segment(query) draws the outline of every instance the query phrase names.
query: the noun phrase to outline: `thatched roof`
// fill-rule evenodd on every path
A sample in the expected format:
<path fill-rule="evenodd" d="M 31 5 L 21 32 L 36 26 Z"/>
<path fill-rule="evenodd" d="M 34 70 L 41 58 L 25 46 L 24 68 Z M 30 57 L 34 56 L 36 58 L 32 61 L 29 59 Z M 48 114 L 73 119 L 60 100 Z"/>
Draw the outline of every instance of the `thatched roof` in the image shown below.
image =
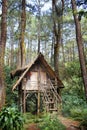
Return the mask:
<path fill-rule="evenodd" d="M 17 81 L 15 85 L 14 85 L 12 90 L 14 90 L 20 83 L 26 74 L 33 65 L 37 62 L 39 62 L 41 66 L 42 65 L 43 65 L 46 71 L 50 76 L 52 78 L 56 78 L 60 88 L 64 87 L 63 84 L 56 74 L 51 67 L 44 58 L 44 57 L 40 52 L 39 54 L 32 63 L 28 65 L 23 68 L 18 69 L 15 71 L 11 73 L 11 77 L 15 78 L 13 77 L 17 76 L 21 76 L 20 77 Z"/>

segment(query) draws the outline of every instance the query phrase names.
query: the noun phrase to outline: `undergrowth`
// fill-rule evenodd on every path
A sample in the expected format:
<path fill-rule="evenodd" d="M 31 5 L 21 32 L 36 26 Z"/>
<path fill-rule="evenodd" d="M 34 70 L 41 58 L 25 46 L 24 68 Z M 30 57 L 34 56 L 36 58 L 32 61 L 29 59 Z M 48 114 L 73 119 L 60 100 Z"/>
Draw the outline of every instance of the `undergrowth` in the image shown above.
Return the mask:
<path fill-rule="evenodd" d="M 46 115 L 43 119 L 42 122 L 39 123 L 39 128 L 42 130 L 65 130 L 65 126 L 62 124 L 61 123 L 58 118 L 58 117 L 50 115 Z"/>
<path fill-rule="evenodd" d="M 26 123 L 25 127 L 27 128 L 29 125 L 29 124 L 33 123 L 37 124 L 38 128 L 40 128 L 42 130 L 65 130 L 65 126 L 62 124 L 61 123 L 58 119 L 56 115 L 50 114 L 45 113 L 47 114 L 38 115 L 40 116 L 33 115 L 29 113 L 27 113 L 26 115 L 25 113 Z"/>
<path fill-rule="evenodd" d="M 22 114 L 14 107 L 6 107 L 2 109 L 0 113 L 0 128 L 3 130 L 22 130 L 24 122 L 24 119 Z"/>

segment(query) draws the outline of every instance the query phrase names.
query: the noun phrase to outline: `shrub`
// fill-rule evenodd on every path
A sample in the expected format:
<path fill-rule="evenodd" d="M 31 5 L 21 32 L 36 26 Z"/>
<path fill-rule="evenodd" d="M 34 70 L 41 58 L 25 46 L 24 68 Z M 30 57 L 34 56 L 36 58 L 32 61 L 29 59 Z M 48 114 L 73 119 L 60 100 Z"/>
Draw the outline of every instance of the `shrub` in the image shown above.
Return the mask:
<path fill-rule="evenodd" d="M 5 109 L 4 107 L 0 113 L 0 128 L 2 128 L 2 130 L 21 130 L 23 127 L 24 119 L 21 113 L 19 113 L 17 109 L 13 107 L 5 107 Z"/>
<path fill-rule="evenodd" d="M 6 91 L 6 105 L 8 105 L 8 107 L 12 105 L 13 104 L 17 104 L 17 99 L 18 101 L 17 95 L 17 91 L 11 92 L 12 90 L 13 85 L 14 85 L 17 80 L 17 76 L 14 80 L 11 79 L 11 75 L 10 74 L 12 70 L 11 67 L 7 66 L 4 67 L 5 73 L 5 77 Z M 10 101 L 10 102 L 9 103 L 9 101 Z"/>
<path fill-rule="evenodd" d="M 87 113 L 87 109 L 86 108 L 84 109 L 79 108 L 75 108 L 71 110 L 71 115 L 74 119 L 82 121 L 81 122 L 81 124 L 79 125 L 87 127 L 87 115 L 86 117 Z"/>
<path fill-rule="evenodd" d="M 82 120 L 82 112 L 81 108 L 77 108 L 79 107 L 71 109 L 70 113 L 73 118 L 77 120 Z"/>

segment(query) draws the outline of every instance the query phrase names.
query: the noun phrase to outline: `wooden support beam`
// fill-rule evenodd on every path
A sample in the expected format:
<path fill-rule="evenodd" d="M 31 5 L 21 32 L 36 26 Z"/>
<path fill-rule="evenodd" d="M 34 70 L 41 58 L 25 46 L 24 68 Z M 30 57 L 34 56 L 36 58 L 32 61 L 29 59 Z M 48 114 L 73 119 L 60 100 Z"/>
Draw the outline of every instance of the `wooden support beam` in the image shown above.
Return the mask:
<path fill-rule="evenodd" d="M 19 111 L 23 112 L 22 111 L 22 85 L 21 87 L 22 84 L 20 82 L 18 89 L 18 103 Z"/>
<path fill-rule="evenodd" d="M 38 107 L 37 110 L 38 108 L 37 112 L 39 115 L 40 111 L 40 81 L 41 83 L 40 74 L 40 67 L 38 70 L 38 77 L 37 75 L 38 81 L 38 104 L 37 105 Z"/>
<path fill-rule="evenodd" d="M 40 111 L 40 92 L 38 90 L 38 111 L 37 111 L 39 115 Z"/>
<path fill-rule="evenodd" d="M 24 80 L 24 89 L 23 93 L 24 91 L 23 96 L 23 111 L 25 114 L 26 110 L 26 77 Z"/>

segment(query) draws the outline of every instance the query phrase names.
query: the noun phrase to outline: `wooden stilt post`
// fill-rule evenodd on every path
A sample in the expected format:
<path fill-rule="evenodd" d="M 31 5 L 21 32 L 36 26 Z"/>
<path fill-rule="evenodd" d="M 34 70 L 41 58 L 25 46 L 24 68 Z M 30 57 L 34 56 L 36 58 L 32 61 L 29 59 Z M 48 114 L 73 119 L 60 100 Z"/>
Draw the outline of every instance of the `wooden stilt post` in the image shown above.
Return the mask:
<path fill-rule="evenodd" d="M 25 114 L 26 110 L 26 90 L 24 90 L 23 99 L 23 111 Z"/>
<path fill-rule="evenodd" d="M 38 74 L 38 111 L 37 112 L 39 116 L 40 110 L 40 69 L 39 67 Z"/>
<path fill-rule="evenodd" d="M 20 82 L 20 86 L 18 88 L 18 98 L 19 96 L 18 101 L 19 111 L 23 112 L 22 111 L 22 84 Z"/>
<path fill-rule="evenodd" d="M 23 100 L 23 111 L 25 114 L 26 110 L 26 79 L 24 79 L 24 87 Z"/>
<path fill-rule="evenodd" d="M 38 90 L 38 116 L 40 112 L 40 92 Z"/>

